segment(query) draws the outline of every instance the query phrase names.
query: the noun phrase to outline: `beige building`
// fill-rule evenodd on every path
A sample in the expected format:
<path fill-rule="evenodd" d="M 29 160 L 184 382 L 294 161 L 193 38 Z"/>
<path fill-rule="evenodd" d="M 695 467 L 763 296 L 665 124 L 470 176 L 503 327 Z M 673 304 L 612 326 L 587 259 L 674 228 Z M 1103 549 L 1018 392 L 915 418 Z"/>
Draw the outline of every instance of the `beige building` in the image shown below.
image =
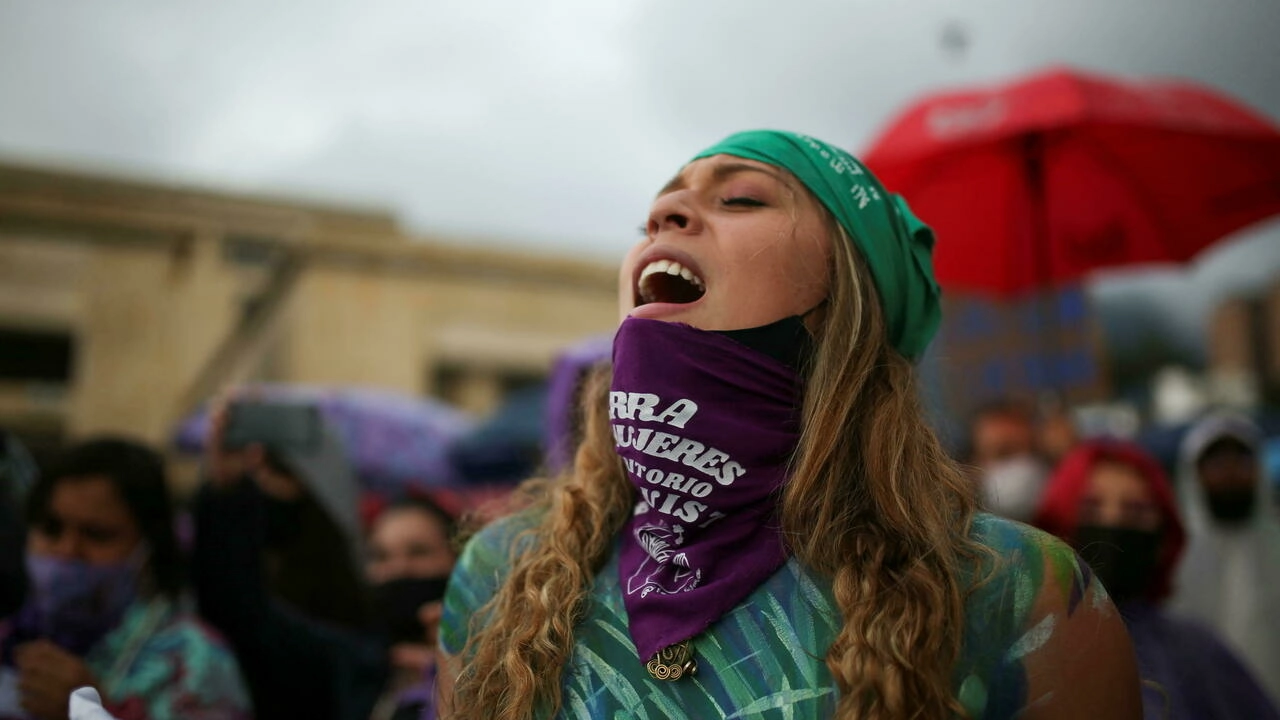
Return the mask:
<path fill-rule="evenodd" d="M 1264 326 L 1263 330 L 1264 384 L 1273 403 L 1280 404 L 1280 274 L 1273 279 L 1264 301 L 1263 320 Z"/>
<path fill-rule="evenodd" d="M 1073 407 L 1105 400 L 1111 393 L 1100 321 L 1082 288 L 1074 287 L 1006 300 L 959 292 L 944 292 L 941 327 L 930 353 L 933 359 L 924 370 L 932 401 L 952 417 L 963 421 L 985 404 L 997 400 L 1016 400 L 1034 407 L 1051 401 Z"/>
<path fill-rule="evenodd" d="M 1228 374 L 1255 374 L 1257 369 L 1258 351 L 1257 317 L 1262 308 L 1254 297 L 1234 297 L 1223 301 L 1214 308 L 1209 322 L 1207 344 L 1209 366 L 1212 372 Z"/>
<path fill-rule="evenodd" d="M 607 331 L 616 324 L 616 269 L 602 264 L 449 245 L 406 235 L 387 213 L 236 195 L 0 164 L 0 423 L 41 444 L 95 432 L 125 432 L 162 443 L 177 420 L 222 387 L 251 380 L 371 386 L 442 397 L 478 414 L 493 408 L 507 389 L 544 376 L 557 349 L 586 335 Z"/>
<path fill-rule="evenodd" d="M 1249 406 L 1268 399 L 1274 402 L 1280 395 L 1280 275 L 1261 294 L 1228 298 L 1215 307 L 1210 318 L 1207 336 L 1209 376 L 1215 401 L 1233 405 Z"/>

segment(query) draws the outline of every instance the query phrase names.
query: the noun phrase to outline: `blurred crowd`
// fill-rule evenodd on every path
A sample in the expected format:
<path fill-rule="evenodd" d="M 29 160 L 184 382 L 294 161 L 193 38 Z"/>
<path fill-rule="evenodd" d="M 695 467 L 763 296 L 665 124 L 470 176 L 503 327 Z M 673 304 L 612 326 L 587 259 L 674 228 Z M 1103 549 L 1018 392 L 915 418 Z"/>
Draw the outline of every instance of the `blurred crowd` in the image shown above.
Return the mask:
<path fill-rule="evenodd" d="M 991 512 L 1045 529 L 1072 545 L 1103 583 L 1125 619 L 1136 650 L 1145 693 L 1144 707 L 1165 710 L 1158 718 L 1277 718 L 1275 698 L 1280 698 L 1280 626 L 1272 617 L 1280 602 L 1280 508 L 1273 479 L 1267 476 L 1263 457 L 1279 438 L 1268 438 L 1253 418 L 1232 412 L 1211 412 L 1182 429 L 1175 457 L 1162 458 L 1138 442 L 1112 438 L 1079 438 L 1065 412 L 1040 413 L 1016 402 L 997 402 L 980 409 L 971 420 L 966 450 L 982 504 Z"/>
<path fill-rule="evenodd" d="M 300 442 L 269 436 L 228 443 L 228 413 L 219 411 L 211 423 L 200 488 L 180 511 L 173 501 L 162 454 L 140 442 L 114 437 L 93 438 L 67 448 L 56 462 L 38 471 L 12 436 L 6 436 L 0 526 L 3 537 L 0 718 L 66 719 L 72 690 L 90 686 L 93 710 L 122 720 L 170 718 L 418 718 L 431 715 L 434 663 L 433 640 L 446 581 L 455 561 L 455 516 L 425 493 L 380 494 L 361 503 L 359 483 L 331 426 L 321 421 L 319 436 Z"/>
<path fill-rule="evenodd" d="M 64 719 L 75 704 L 123 719 L 198 718 L 412 719 L 433 717 L 434 646 L 442 596 L 459 547 L 455 507 L 422 488 L 368 491 L 334 425 L 314 408 L 242 398 L 211 409 L 204 433 L 200 484 L 193 496 L 176 503 L 161 450 L 124 438 L 94 438 L 67 448 L 56 461 L 38 469 L 12 435 L 3 435 L 0 493 L 0 718 Z M 1280 624 L 1271 619 L 1280 602 L 1280 508 L 1262 460 L 1271 439 L 1246 415 L 1213 412 L 1184 429 L 1176 458 L 1160 458 L 1133 441 L 1080 437 L 1066 408 L 1039 409 L 1009 400 L 984 406 L 971 419 L 964 456 L 985 509 L 1057 534 L 1074 546 L 1104 584 L 1128 624 L 1144 681 L 1145 703 L 1170 718 L 1275 718 L 1280 689 Z M 593 351 L 558 369 L 548 410 L 550 465 L 563 465 L 575 432 L 576 378 L 602 354 Z M 255 426 L 245 408 L 260 407 Z"/>

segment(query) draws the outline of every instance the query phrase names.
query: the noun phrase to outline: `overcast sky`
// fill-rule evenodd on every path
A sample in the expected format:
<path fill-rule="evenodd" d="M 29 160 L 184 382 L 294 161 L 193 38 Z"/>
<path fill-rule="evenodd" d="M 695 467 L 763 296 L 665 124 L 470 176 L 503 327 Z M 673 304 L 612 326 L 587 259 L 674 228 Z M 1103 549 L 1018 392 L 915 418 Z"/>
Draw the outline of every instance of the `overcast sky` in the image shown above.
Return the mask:
<path fill-rule="evenodd" d="M 0 157 L 58 163 L 232 189 L 297 195 L 388 207 L 419 233 L 617 260 L 634 239 L 652 194 L 691 154 L 732 131 L 760 125 L 800 130 L 857 150 L 912 97 L 943 87 L 1002 80 L 1055 63 L 1112 73 L 1187 77 L 1212 84 L 1277 120 L 1280 116 L 1280 3 L 1275 0 L 985 0 L 952 1 L 578 0 L 346 0 L 189 2 L 174 0 L 0 0 Z M 1280 223 L 1272 223 L 1202 269 L 1208 276 L 1255 280 L 1280 268 Z"/>

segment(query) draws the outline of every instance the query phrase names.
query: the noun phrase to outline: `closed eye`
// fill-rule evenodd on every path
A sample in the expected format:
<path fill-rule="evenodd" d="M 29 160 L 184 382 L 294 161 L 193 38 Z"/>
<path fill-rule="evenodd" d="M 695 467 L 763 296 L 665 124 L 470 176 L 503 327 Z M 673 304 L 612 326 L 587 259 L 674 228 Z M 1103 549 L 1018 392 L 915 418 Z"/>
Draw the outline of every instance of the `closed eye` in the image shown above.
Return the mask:
<path fill-rule="evenodd" d="M 742 196 L 734 197 L 722 199 L 722 204 L 726 206 L 751 207 L 764 207 L 765 203 L 754 198 Z"/>

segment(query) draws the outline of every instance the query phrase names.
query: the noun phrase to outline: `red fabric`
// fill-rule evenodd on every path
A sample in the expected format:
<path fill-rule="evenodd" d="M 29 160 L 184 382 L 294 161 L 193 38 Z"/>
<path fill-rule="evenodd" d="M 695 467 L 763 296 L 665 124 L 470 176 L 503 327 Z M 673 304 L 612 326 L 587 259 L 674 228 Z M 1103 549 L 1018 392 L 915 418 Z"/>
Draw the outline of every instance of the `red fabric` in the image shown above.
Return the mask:
<path fill-rule="evenodd" d="M 361 492 L 358 508 L 358 514 L 362 528 L 365 533 L 369 532 L 378 518 L 390 503 L 384 495 L 376 492 L 366 490 Z"/>
<path fill-rule="evenodd" d="M 493 485 L 456 488 L 441 487 L 437 488 L 411 487 L 405 492 L 409 496 L 424 497 L 436 503 L 443 510 L 455 518 L 459 518 L 465 515 L 487 520 L 497 517 L 505 506 L 505 502 L 514 490 L 511 485 Z M 373 525 L 392 502 L 385 495 L 372 491 L 363 491 L 360 498 L 359 511 L 361 526 L 366 533 L 372 529 Z"/>
<path fill-rule="evenodd" d="M 1180 82 L 1124 82 L 1066 70 L 1054 70 L 1008 85 L 973 91 L 945 93 L 918 102 L 893 123 L 863 156 L 866 163 L 888 188 L 906 197 L 916 214 L 933 227 L 938 239 L 934 256 L 937 277 L 944 287 L 1008 296 L 1070 282 L 1097 268 L 1156 262 L 1183 262 L 1231 232 L 1280 213 L 1280 131 L 1263 117 L 1208 89 Z"/>
<path fill-rule="evenodd" d="M 1077 527 L 1080 505 L 1094 466 L 1104 461 L 1121 463 L 1136 470 L 1146 481 L 1161 516 L 1162 544 L 1159 554 L 1157 568 L 1147 592 L 1148 600 L 1159 601 L 1170 596 L 1174 572 L 1186 544 L 1186 533 L 1180 517 L 1173 491 L 1164 472 L 1157 462 L 1141 448 L 1131 443 L 1107 440 L 1083 442 L 1062 460 L 1050 479 L 1034 521 L 1035 525 L 1071 543 Z"/>

